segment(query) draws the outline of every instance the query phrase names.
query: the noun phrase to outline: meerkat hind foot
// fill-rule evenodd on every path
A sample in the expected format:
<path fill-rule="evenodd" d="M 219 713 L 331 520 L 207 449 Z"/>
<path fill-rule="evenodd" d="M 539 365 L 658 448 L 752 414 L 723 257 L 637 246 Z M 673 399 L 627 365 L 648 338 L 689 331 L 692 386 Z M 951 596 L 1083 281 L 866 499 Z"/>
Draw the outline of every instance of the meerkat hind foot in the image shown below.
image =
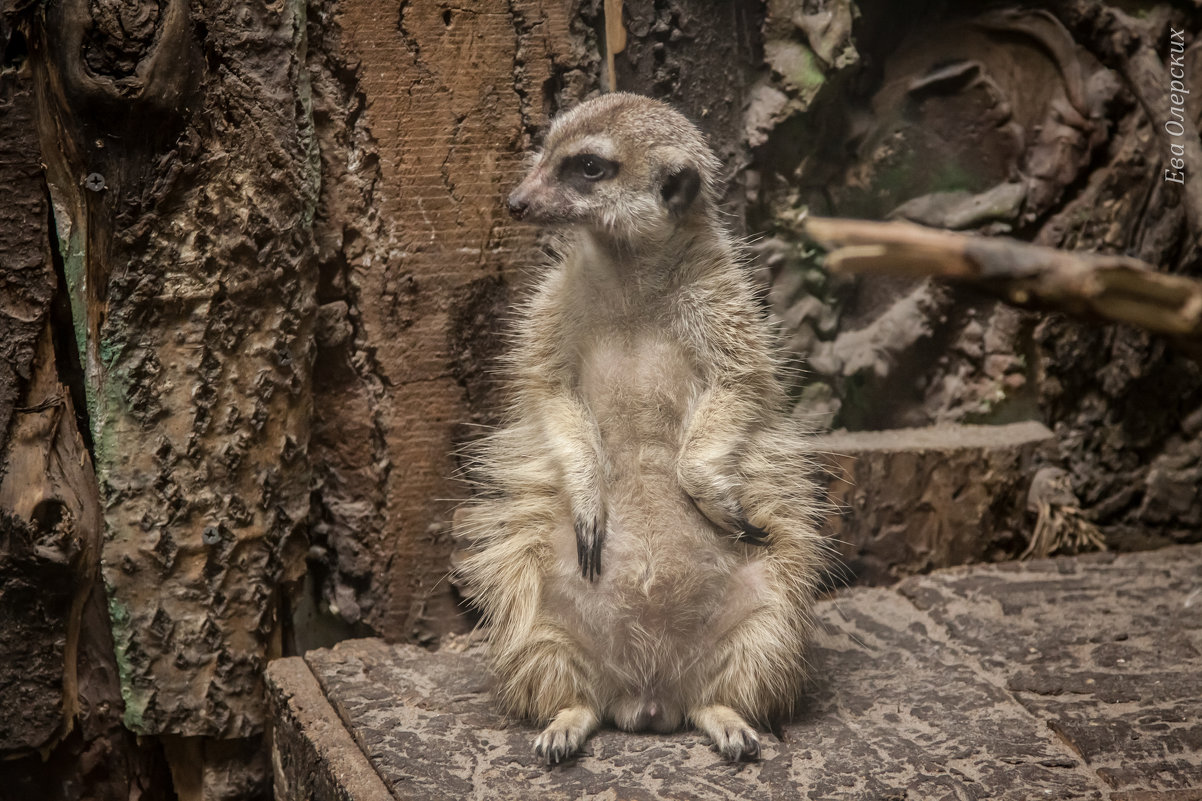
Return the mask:
<path fill-rule="evenodd" d="M 724 705 L 714 704 L 695 710 L 690 716 L 694 725 L 710 738 L 715 748 L 726 758 L 733 761 L 744 760 L 758 760 L 760 753 L 760 742 L 757 732 L 734 710 Z"/>
<path fill-rule="evenodd" d="M 550 765 L 558 764 L 578 751 L 590 735 L 596 730 L 599 721 L 594 711 L 587 706 L 579 705 L 562 709 L 534 741 L 534 751 Z"/>

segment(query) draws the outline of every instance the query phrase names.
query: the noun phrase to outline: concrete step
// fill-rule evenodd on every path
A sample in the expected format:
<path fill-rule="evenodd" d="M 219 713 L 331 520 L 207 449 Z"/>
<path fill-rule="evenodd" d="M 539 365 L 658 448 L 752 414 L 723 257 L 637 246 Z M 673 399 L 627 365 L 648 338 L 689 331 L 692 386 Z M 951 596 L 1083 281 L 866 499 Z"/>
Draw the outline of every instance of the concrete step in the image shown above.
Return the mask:
<path fill-rule="evenodd" d="M 761 761 L 734 766 L 722 760 L 696 731 L 665 736 L 601 730 L 578 759 L 548 770 L 530 750 L 536 729 L 493 712 L 480 646 L 454 642 L 435 653 L 367 638 L 271 663 L 266 676 L 278 717 L 274 735 L 277 797 L 374 801 L 409 799 L 820 799 L 1111 799 L 1115 801 L 1202 801 L 1202 545 L 1125 555 L 1106 554 L 943 570 L 889 588 L 853 589 L 819 605 L 820 631 L 813 653 L 814 680 L 800 713 L 776 735 L 764 735 Z"/>

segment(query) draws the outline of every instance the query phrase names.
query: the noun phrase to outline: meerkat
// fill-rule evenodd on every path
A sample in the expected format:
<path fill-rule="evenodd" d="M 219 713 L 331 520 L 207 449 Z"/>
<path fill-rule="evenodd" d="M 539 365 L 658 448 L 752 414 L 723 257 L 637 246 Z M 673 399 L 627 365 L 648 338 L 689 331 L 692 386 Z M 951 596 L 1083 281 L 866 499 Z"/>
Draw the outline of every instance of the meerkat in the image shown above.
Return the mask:
<path fill-rule="evenodd" d="M 691 723 L 729 760 L 758 758 L 761 743 L 753 725 L 789 713 L 802 687 L 811 608 L 826 552 L 817 528 L 818 494 L 810 479 L 804 434 L 788 414 L 772 329 L 718 208 L 718 161 L 697 128 L 667 104 L 633 94 L 612 93 L 588 101 L 554 120 L 531 171 L 507 200 L 513 217 L 559 230 L 558 254 L 517 314 L 508 370 L 510 401 L 505 423 L 478 444 L 470 471 L 480 488 L 459 514 L 458 532 L 468 543 L 459 576 L 490 631 L 489 658 L 503 710 L 545 726 L 534 742 L 534 750 L 551 765 L 575 753 L 603 721 L 627 730 L 669 732 Z"/>

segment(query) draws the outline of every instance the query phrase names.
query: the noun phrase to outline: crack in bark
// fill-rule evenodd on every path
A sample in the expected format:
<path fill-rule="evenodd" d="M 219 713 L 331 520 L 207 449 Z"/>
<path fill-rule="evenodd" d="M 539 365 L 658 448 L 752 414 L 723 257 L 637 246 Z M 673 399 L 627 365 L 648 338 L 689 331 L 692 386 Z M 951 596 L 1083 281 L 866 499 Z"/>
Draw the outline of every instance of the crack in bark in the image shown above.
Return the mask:
<path fill-rule="evenodd" d="M 94 463 L 96 458 L 92 434 L 92 424 L 90 419 L 84 373 L 79 357 L 80 351 L 73 337 L 64 336 L 66 332 L 74 332 L 82 322 L 74 319 L 58 237 L 53 205 L 47 196 L 47 225 L 49 250 L 57 283 L 52 310 L 55 320 L 52 330 L 59 382 L 70 392 L 75 412 L 74 424 L 89 456 Z"/>

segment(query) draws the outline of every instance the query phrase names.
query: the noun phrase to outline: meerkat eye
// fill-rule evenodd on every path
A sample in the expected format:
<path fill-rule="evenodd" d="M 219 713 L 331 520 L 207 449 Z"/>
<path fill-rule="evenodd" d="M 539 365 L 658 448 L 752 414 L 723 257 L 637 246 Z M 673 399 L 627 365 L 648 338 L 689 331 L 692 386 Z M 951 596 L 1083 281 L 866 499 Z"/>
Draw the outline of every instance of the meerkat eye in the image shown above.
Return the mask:
<path fill-rule="evenodd" d="M 586 155 L 581 159 L 581 174 L 586 178 L 590 180 L 600 180 L 604 175 L 604 169 L 599 159 Z"/>
<path fill-rule="evenodd" d="M 618 171 L 618 164 L 595 154 L 583 153 L 571 157 L 565 160 L 561 169 L 561 175 L 566 182 L 573 183 L 582 183 L 586 185 L 614 177 Z"/>

